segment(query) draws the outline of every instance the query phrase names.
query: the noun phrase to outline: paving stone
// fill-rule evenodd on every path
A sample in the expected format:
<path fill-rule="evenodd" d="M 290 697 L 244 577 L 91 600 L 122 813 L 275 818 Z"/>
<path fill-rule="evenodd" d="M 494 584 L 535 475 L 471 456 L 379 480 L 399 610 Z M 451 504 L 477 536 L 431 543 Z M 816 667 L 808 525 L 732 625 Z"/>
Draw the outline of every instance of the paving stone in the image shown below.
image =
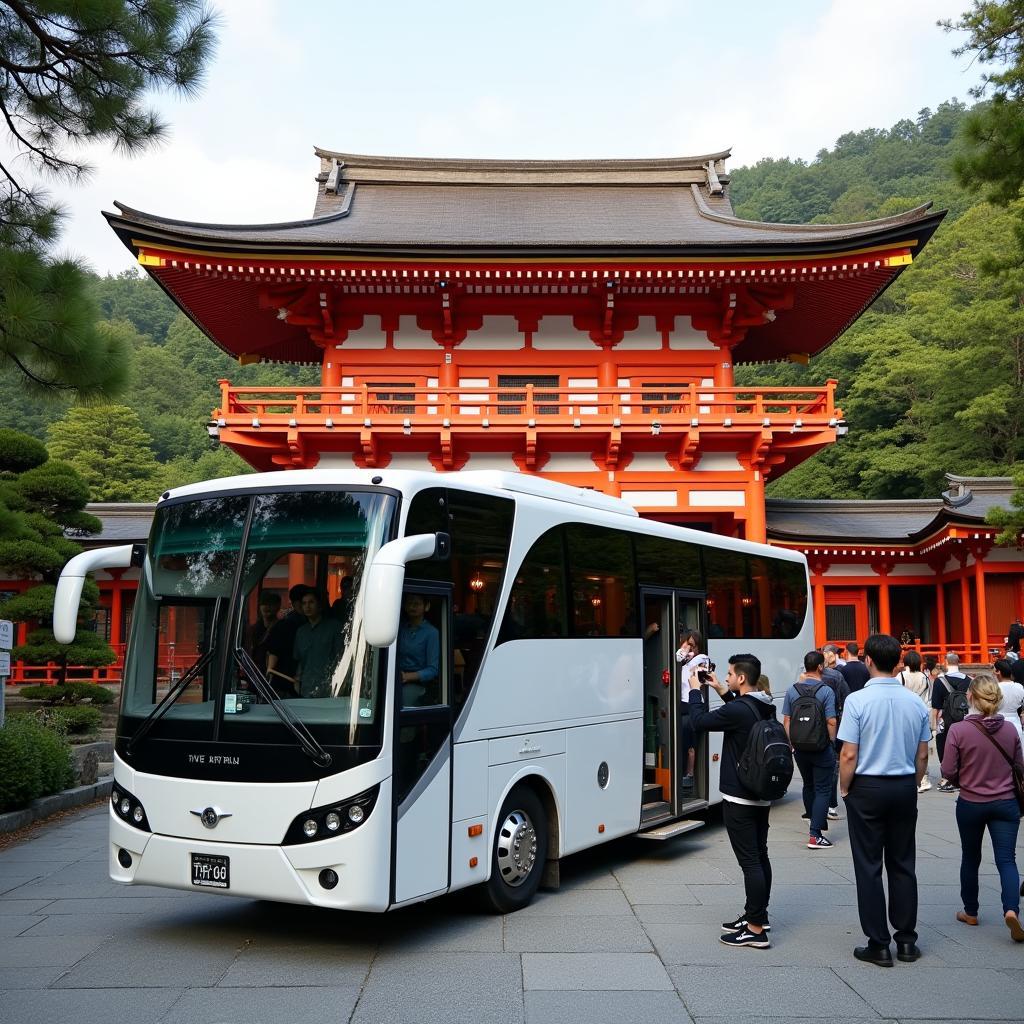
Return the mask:
<path fill-rule="evenodd" d="M 640 922 L 619 916 L 611 917 L 525 917 L 510 915 L 505 926 L 505 950 L 516 952 L 651 952 L 652 946 Z"/>
<path fill-rule="evenodd" d="M 599 992 L 526 991 L 525 996 L 526 1024 L 621 1024 L 626 1021 L 651 1021 L 660 1024 L 693 1024 L 677 994 L 673 992 Z"/>
<path fill-rule="evenodd" d="M 294 987 L 323 986 L 360 987 L 366 978 L 374 951 L 346 948 L 340 941 L 333 948 L 327 944 L 309 945 L 275 942 L 258 939 L 244 947 L 218 983 L 218 987 L 268 987 L 287 986 Z"/>
<path fill-rule="evenodd" d="M 0 937 L 10 937 L 22 935 L 44 919 L 40 916 L 30 915 L 12 915 L 0 916 Z"/>
<path fill-rule="evenodd" d="M 778 1014 L 796 1018 L 809 1017 L 823 1020 L 872 1016 L 872 1007 L 826 967 L 784 966 L 757 968 L 756 950 L 725 951 L 733 956 L 713 967 L 683 966 L 670 968 L 669 973 L 688 1011 L 695 1017 L 714 1015 L 765 1015 Z M 737 974 L 730 970 L 730 963 L 735 963 Z M 739 978 L 746 978 L 751 983 L 738 983 Z"/>
<path fill-rule="evenodd" d="M 700 902 L 689 885 L 678 883 L 646 882 L 623 882 L 622 890 L 630 904 L 635 906 L 647 904 L 683 906 L 688 905 L 698 905 Z"/>
<path fill-rule="evenodd" d="M 456 914 L 448 915 L 436 911 L 432 914 L 393 914 L 381 919 L 380 948 L 390 952 L 421 952 L 426 949 L 450 952 L 502 952 L 504 924 L 500 916 L 479 914 L 475 916 Z"/>
<path fill-rule="evenodd" d="M 164 1012 L 171 1008 L 184 992 L 180 989 L 166 988 L 135 991 L 120 989 L 84 991 L 80 990 L 18 990 L 0 993 L 0 1020 L 17 1024 L 136 1024 L 160 1020 Z"/>
<path fill-rule="evenodd" d="M 466 953 L 422 954 L 382 954 L 375 960 L 351 1020 L 352 1024 L 400 1024 L 441 1021 L 445 1024 L 523 1024 L 522 978 L 519 957 L 511 954 Z"/>
<path fill-rule="evenodd" d="M 189 987 L 205 987 L 214 985 L 222 978 L 238 953 L 238 945 L 220 943 L 194 935 L 178 934 L 152 938 L 126 938 L 119 936 L 105 941 L 57 982 L 55 988 L 126 988 L 131 989 L 164 986 L 171 980 L 187 979 Z M 68 943 L 73 939 L 58 940 Z"/>
<path fill-rule="evenodd" d="M 8 898 L 0 900 L 0 918 L 9 915 L 29 915 L 36 914 L 43 908 L 48 906 L 52 901 L 45 899 L 25 899 Z"/>
<path fill-rule="evenodd" d="M 524 986 L 526 990 L 591 991 L 671 990 L 672 983 L 661 962 L 654 954 L 640 953 L 524 953 L 522 958 Z"/>
<path fill-rule="evenodd" d="M 628 901 L 621 891 L 589 889 L 591 890 L 576 890 L 565 893 L 539 893 L 531 904 L 522 910 L 516 912 L 516 916 L 604 916 L 621 915 L 632 916 L 632 910 Z"/>
<path fill-rule="evenodd" d="M 46 988 L 64 973 L 66 968 L 61 966 L 39 967 L 14 967 L 0 966 L 0 992 L 17 989 L 41 989 Z"/>
<path fill-rule="evenodd" d="M 738 1015 L 726 1017 L 718 1016 L 709 1017 L 703 1016 L 694 1018 L 694 1024 L 808 1024 L 808 1017 L 776 1016 L 771 1017 Z M 830 1014 L 827 1019 L 830 1024 L 904 1024 L 893 1019 L 883 1019 L 876 1016 L 866 1017 L 854 1017 L 838 1016 Z M 957 1024 L 969 1024 L 969 1022 L 957 1022 Z M 916 1021 L 912 1024 L 924 1024 Z"/>
<path fill-rule="evenodd" d="M 282 1022 L 317 1021 L 330 1022 L 347 1021 L 359 996 L 359 987 L 334 986 L 307 988 L 192 989 L 184 993 L 166 1016 L 160 1018 L 160 1024 L 193 1024 L 211 1022 L 218 1024 L 278 1024 Z"/>
<path fill-rule="evenodd" d="M 105 936 L 80 936 L 58 938 L 29 936 L 21 936 L 4 939 L 1 963 L 6 967 L 69 967 L 77 963 L 106 941 Z"/>
<path fill-rule="evenodd" d="M 928 967 L 922 961 L 912 965 L 900 965 L 894 970 L 883 970 L 858 963 L 835 966 L 835 973 L 866 1000 L 877 1013 L 899 1019 L 933 1017 L 960 1020 L 966 1017 L 995 1020 L 1021 1021 L 1024 1004 L 1024 987 L 997 970 L 980 968 Z"/>

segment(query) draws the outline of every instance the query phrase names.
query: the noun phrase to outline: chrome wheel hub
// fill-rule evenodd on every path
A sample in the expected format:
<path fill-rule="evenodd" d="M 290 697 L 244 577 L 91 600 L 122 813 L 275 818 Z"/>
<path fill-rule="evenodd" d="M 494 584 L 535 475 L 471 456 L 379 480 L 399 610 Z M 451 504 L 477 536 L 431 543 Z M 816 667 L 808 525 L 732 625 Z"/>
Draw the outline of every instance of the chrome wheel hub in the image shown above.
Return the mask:
<path fill-rule="evenodd" d="M 537 835 L 532 822 L 526 813 L 521 810 L 512 810 L 499 827 L 496 847 L 498 870 L 505 883 L 512 887 L 517 887 L 527 880 L 533 869 L 536 862 L 537 850 Z"/>

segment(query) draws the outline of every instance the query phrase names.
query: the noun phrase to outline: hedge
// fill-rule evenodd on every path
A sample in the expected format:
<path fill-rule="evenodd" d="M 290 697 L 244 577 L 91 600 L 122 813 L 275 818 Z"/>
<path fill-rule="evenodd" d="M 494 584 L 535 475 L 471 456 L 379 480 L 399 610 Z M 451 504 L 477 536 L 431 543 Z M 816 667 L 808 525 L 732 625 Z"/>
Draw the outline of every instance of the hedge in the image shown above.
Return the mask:
<path fill-rule="evenodd" d="M 46 724 L 57 727 L 58 731 L 77 735 L 95 732 L 102 724 L 102 714 L 99 709 L 82 705 L 77 706 L 60 706 L 41 709 L 39 713 Z"/>
<path fill-rule="evenodd" d="M 43 701 L 50 705 L 61 704 L 73 705 L 85 699 L 95 706 L 111 704 L 116 698 L 113 692 L 98 684 L 82 682 L 71 682 L 62 684 L 48 685 L 27 685 L 20 688 L 20 696 L 25 699 Z"/>
<path fill-rule="evenodd" d="M 46 725 L 33 714 L 9 717 L 0 731 L 0 812 L 23 808 L 36 798 L 58 792 L 68 787 L 73 780 L 72 758 L 68 744 L 60 730 Z"/>

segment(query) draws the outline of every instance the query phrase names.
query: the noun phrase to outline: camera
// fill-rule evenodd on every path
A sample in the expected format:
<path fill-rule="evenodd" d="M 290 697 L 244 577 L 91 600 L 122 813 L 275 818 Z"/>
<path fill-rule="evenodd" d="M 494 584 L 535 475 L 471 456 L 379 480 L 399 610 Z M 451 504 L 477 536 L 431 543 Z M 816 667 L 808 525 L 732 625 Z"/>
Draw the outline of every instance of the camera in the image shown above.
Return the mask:
<path fill-rule="evenodd" d="M 697 672 L 698 679 L 702 683 L 707 683 L 710 681 L 711 673 L 717 670 L 714 662 L 708 662 L 708 670 L 702 669 Z"/>

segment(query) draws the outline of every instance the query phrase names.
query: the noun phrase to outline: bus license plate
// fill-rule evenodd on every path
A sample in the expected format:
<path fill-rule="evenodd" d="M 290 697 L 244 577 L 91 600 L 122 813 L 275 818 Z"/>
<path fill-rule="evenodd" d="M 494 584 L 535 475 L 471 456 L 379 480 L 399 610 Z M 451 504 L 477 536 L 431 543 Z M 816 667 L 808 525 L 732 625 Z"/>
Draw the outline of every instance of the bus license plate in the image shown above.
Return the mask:
<path fill-rule="evenodd" d="M 191 853 L 192 882 L 194 886 L 229 889 L 229 860 L 227 856 L 210 855 Z"/>

